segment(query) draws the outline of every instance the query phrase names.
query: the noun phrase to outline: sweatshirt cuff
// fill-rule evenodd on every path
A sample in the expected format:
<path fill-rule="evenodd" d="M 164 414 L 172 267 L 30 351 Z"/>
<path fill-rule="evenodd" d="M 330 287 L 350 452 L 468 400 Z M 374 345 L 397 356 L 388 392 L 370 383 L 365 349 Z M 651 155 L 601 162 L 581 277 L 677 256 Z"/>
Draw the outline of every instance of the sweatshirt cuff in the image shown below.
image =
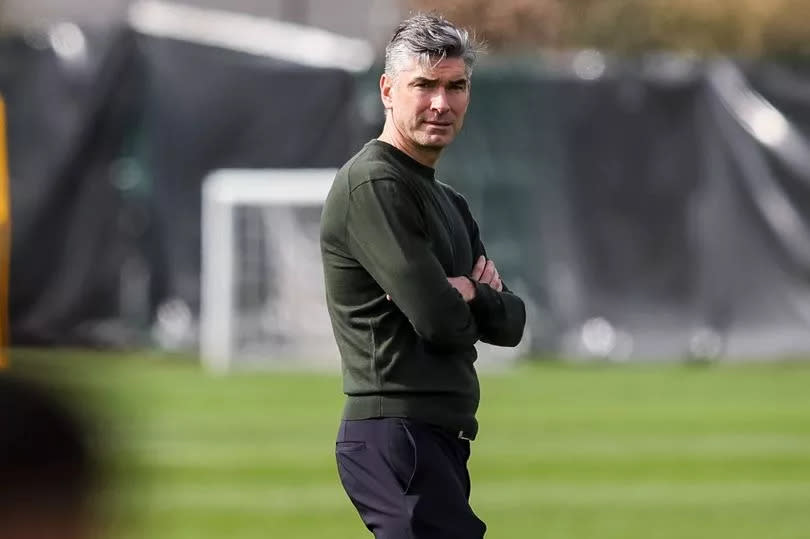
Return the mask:
<path fill-rule="evenodd" d="M 488 285 L 480 283 L 470 279 L 476 290 L 476 295 L 469 303 L 470 310 L 477 321 L 482 317 L 487 317 L 494 307 L 501 303 L 501 299 L 498 293 Z"/>

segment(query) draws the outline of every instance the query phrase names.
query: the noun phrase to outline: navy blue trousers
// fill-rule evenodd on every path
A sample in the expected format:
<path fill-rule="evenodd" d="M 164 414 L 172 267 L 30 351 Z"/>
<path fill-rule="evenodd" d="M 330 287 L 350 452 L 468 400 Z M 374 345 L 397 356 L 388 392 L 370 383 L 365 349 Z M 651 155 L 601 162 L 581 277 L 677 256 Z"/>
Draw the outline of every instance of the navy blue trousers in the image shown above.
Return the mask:
<path fill-rule="evenodd" d="M 345 420 L 341 422 L 336 444 L 336 460 L 341 483 L 364 523 L 377 539 L 478 539 L 484 536 L 486 527 L 469 506 L 470 482 L 467 464 L 470 454 L 470 442 L 459 438 L 449 431 L 430 424 L 402 418 L 378 418 L 362 420 Z"/>

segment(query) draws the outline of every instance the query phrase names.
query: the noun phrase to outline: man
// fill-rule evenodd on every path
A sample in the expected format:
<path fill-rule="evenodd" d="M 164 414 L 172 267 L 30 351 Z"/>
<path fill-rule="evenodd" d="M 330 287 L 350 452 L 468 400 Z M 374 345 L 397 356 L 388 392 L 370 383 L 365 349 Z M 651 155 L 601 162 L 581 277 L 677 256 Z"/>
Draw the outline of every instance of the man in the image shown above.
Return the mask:
<path fill-rule="evenodd" d="M 477 226 L 463 197 L 435 178 L 434 165 L 461 128 L 470 98 L 470 78 L 477 50 L 468 33 L 437 15 L 417 15 L 401 23 L 386 49 L 386 66 L 379 85 L 386 118 L 382 135 L 366 144 L 338 173 L 324 207 L 321 226 L 321 244 L 329 312 L 342 360 L 346 403 L 336 445 L 337 464 L 342 485 L 368 528 L 380 539 L 483 538 L 486 527 L 469 506 L 470 483 L 467 467 L 471 441 L 476 437 L 479 389 L 475 366 L 477 340 L 503 346 L 517 346 L 522 336 L 525 320 L 524 303 L 505 286 L 493 261 L 487 259 Z"/>

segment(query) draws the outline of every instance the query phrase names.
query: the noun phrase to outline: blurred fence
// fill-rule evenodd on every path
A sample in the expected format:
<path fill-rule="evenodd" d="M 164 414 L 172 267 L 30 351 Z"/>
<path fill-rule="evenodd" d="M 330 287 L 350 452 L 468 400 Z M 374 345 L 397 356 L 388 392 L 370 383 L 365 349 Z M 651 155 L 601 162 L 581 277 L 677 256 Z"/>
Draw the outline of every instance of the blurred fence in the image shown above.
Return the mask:
<path fill-rule="evenodd" d="M 706 61 L 660 55 L 625 61 L 587 50 L 577 53 L 489 59 L 475 72 L 472 103 L 464 131 L 440 162 L 438 175 L 467 195 L 491 254 L 510 283 L 529 301 L 532 351 L 608 357 L 670 358 L 688 356 L 768 357 L 810 352 L 810 169 L 805 135 L 810 131 L 810 67 Z M 122 346 L 150 344 L 163 307 L 188 318 L 188 338 L 176 344 L 193 348 L 200 284 L 200 186 L 205 173 L 221 168 L 331 167 L 341 165 L 362 143 L 378 134 L 383 117 L 377 94 L 378 67 L 361 76 L 136 34 L 128 29 L 95 33 L 64 25 L 61 35 L 4 37 L 0 44 L 0 89 L 8 104 L 13 233 L 10 302 L 13 344 L 94 344 Z"/>

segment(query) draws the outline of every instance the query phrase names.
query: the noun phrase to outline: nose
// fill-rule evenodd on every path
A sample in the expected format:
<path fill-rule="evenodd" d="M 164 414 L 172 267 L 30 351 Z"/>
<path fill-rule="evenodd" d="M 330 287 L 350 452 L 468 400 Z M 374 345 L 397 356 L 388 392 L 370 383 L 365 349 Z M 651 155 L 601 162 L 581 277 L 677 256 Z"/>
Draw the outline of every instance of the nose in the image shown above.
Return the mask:
<path fill-rule="evenodd" d="M 435 112 L 440 115 L 445 113 L 449 110 L 449 106 L 444 88 L 439 88 L 434 94 L 431 99 L 431 110 Z"/>

